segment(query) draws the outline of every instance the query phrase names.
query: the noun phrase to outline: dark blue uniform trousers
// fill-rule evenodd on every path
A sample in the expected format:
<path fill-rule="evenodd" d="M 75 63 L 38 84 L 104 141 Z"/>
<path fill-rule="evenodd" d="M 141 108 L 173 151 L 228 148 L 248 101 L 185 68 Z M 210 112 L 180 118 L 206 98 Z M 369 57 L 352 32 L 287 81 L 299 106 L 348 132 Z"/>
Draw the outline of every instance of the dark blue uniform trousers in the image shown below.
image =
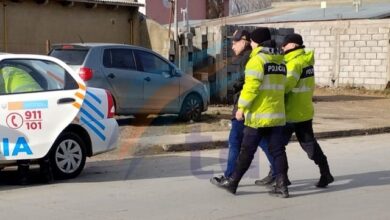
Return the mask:
<path fill-rule="evenodd" d="M 316 164 L 320 166 L 320 169 L 328 169 L 327 157 L 324 154 L 320 146 L 314 136 L 314 134 L 312 124 L 312 120 L 307 121 L 295 123 L 287 123 L 285 131 L 287 140 L 290 140 L 291 136 L 295 132 L 297 138 L 302 148 L 307 154 L 309 158 L 309 159 L 313 160 Z M 328 171 L 326 170 L 320 170 L 323 171 Z"/>
<path fill-rule="evenodd" d="M 244 121 L 239 121 L 235 119 L 232 119 L 231 130 L 230 129 L 229 140 L 229 148 L 227 166 L 225 173 L 224 171 L 224 176 L 227 177 L 231 177 L 236 166 L 236 162 L 240 152 L 242 142 L 244 135 L 244 127 L 245 129 Z M 261 147 L 267 158 L 270 164 L 273 170 L 274 164 L 273 158 L 270 154 L 268 144 L 266 139 L 264 138 L 263 138 L 255 145 Z"/>
<path fill-rule="evenodd" d="M 284 132 L 284 126 L 271 127 L 259 128 L 258 129 L 245 126 L 244 130 L 244 134 L 241 147 L 240 153 L 236 162 L 236 167 L 232 175 L 232 179 L 239 182 L 248 169 L 254 157 L 259 142 L 264 139 L 268 144 L 269 151 L 274 161 L 274 171 L 275 176 L 281 175 L 287 175 L 288 165 L 286 153 L 285 154 L 286 135 Z"/>

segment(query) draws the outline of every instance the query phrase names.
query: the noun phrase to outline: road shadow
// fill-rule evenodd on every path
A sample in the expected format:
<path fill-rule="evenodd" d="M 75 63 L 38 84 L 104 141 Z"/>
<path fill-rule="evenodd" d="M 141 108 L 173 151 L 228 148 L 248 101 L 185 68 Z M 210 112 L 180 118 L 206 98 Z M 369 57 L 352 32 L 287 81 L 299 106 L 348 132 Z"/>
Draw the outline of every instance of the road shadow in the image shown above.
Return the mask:
<path fill-rule="evenodd" d="M 112 160 L 88 162 L 83 172 L 75 179 L 60 181 L 55 181 L 51 184 L 70 183 L 92 183 L 122 181 L 130 181 L 177 177 L 186 177 L 191 176 L 196 178 L 192 181 L 204 181 L 207 185 L 209 179 L 213 176 L 220 174 L 225 167 L 226 161 L 225 159 L 213 157 L 202 157 L 200 152 L 196 152 L 190 156 L 178 156 L 170 155 L 150 157 L 140 157 L 121 160 Z M 331 193 L 358 188 L 390 185 L 390 170 L 379 171 L 335 176 L 335 182 L 331 184 L 326 188 L 316 188 L 315 185 L 318 179 L 313 179 L 293 180 L 292 184 L 289 188 L 291 197 L 308 196 L 323 193 Z M 16 169 L 8 169 L 0 172 L 0 191 L 24 188 L 17 185 L 17 173 Z M 238 189 L 237 195 L 245 195 L 266 193 L 268 189 L 260 186 L 258 191 L 249 191 L 244 189 L 255 184 L 241 184 Z M 26 187 L 32 187 L 43 186 L 41 178 L 39 174 L 39 170 L 36 168 L 31 170 L 30 175 L 31 184 Z"/>
<path fill-rule="evenodd" d="M 332 95 L 330 96 L 314 96 L 313 99 L 314 102 L 335 102 L 354 101 L 359 101 L 370 100 L 387 99 L 386 97 L 370 96 L 363 96 L 345 95 Z"/>
<path fill-rule="evenodd" d="M 382 171 L 363 173 L 340 176 L 335 176 L 335 182 L 331 183 L 327 188 L 319 188 L 315 187 L 316 182 L 317 184 L 318 179 L 314 179 L 294 180 L 289 188 L 290 198 L 296 197 L 307 196 L 324 193 L 332 193 L 347 190 L 366 187 L 390 185 L 390 170 L 386 171 Z M 257 186 L 253 184 L 240 184 L 237 190 L 236 196 L 240 196 L 259 194 L 267 194 L 271 189 L 267 187 L 263 186 Z M 251 187 L 253 188 L 254 186 L 260 188 L 257 190 L 247 190 L 247 188 Z"/>
<path fill-rule="evenodd" d="M 339 176 L 335 176 L 335 182 L 331 183 L 327 188 L 316 188 L 315 185 L 319 179 L 314 179 L 296 180 L 292 181 L 292 184 L 289 188 L 289 192 L 293 194 L 293 197 L 306 196 L 323 193 L 328 193 L 342 191 L 352 189 L 365 187 L 380 186 L 390 185 L 390 170 L 383 171 L 371 172 L 355 174 Z"/>
<path fill-rule="evenodd" d="M 26 188 L 35 187 L 43 185 L 47 185 L 48 184 L 44 182 L 42 177 L 39 171 L 39 167 L 35 166 L 30 167 L 29 178 L 29 182 L 28 184 L 23 186 L 19 185 L 18 180 L 18 173 L 16 167 L 7 168 L 1 171 L 0 172 L 0 191 L 4 191 L 9 190 Z"/>
<path fill-rule="evenodd" d="M 194 176 L 201 180 L 208 179 L 218 173 L 221 173 L 226 163 L 225 159 L 210 157 L 201 157 L 199 152 L 191 156 L 170 156 L 142 157 L 120 160 L 113 160 L 90 162 L 87 163 L 82 173 L 77 178 L 63 181 L 54 181 L 53 184 L 60 183 L 88 183 L 137 180 L 175 177 Z M 0 191 L 11 189 L 23 188 L 17 185 L 17 172 L 15 168 L 0 171 Z M 38 167 L 30 170 L 30 182 L 29 186 L 36 186 L 43 185 L 41 176 L 40 176 Z M 221 164 L 220 169 L 215 169 L 215 164 Z"/>

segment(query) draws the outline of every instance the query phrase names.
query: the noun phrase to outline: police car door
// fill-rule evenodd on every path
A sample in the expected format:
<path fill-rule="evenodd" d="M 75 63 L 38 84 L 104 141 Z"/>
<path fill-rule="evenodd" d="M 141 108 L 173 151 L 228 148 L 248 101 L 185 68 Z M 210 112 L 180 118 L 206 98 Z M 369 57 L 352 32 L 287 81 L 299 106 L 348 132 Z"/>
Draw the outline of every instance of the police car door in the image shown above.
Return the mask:
<path fill-rule="evenodd" d="M 78 77 L 70 74 L 72 70 L 54 58 L 49 58 L 42 56 L 27 56 L 15 55 L 0 58 L 0 102 L 0 160 L 36 159 L 44 157 L 49 151 L 52 145 L 61 132 L 73 121 L 78 113 L 85 94 L 85 86 Z M 75 80 L 78 79 L 79 83 Z"/>

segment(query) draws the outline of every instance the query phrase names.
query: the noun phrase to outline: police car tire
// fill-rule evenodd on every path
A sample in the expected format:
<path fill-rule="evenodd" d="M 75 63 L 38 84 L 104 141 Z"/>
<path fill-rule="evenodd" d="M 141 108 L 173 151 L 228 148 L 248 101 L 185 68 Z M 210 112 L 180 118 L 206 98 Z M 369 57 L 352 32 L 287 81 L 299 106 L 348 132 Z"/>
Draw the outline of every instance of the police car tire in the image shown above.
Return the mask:
<path fill-rule="evenodd" d="M 180 119 L 184 121 L 191 121 L 189 120 L 195 121 L 197 122 L 201 120 L 201 116 L 203 105 L 202 100 L 198 95 L 194 94 L 191 94 L 187 96 L 183 102 L 179 116 Z"/>
<path fill-rule="evenodd" d="M 52 168 L 53 174 L 54 179 L 69 179 L 77 177 L 81 172 L 85 166 L 86 158 L 86 144 L 78 134 L 71 132 L 65 132 L 58 137 L 51 150 L 50 157 L 50 163 Z M 71 144 L 72 149 L 76 150 L 77 156 L 79 158 L 75 158 L 75 153 L 71 156 L 74 160 L 77 165 L 67 172 L 64 170 L 65 166 L 61 167 L 59 159 L 63 159 L 58 157 L 58 152 L 59 154 L 64 153 L 63 151 L 65 142 L 67 144 Z M 67 163 L 65 162 L 65 164 L 69 164 Z"/>

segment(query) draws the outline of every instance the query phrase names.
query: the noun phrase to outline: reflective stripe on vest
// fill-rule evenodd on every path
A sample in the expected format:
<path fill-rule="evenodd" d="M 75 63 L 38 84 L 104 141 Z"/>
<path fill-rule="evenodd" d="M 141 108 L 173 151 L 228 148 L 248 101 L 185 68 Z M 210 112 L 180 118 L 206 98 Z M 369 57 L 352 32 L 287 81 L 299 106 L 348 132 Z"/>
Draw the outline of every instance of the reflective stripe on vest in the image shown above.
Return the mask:
<path fill-rule="evenodd" d="M 249 113 L 245 114 L 245 120 L 258 119 L 283 119 L 285 118 L 285 114 L 283 113 Z"/>
<path fill-rule="evenodd" d="M 246 107 L 250 104 L 249 102 L 245 100 L 240 98 L 238 101 L 238 105 Z"/>
<path fill-rule="evenodd" d="M 270 84 L 269 77 L 268 75 L 267 75 L 263 77 L 264 79 L 264 80 L 261 85 L 259 89 L 262 90 L 279 90 L 284 91 L 285 87 L 283 83 L 283 85 L 279 84 Z M 266 71 L 267 65 L 271 64 L 269 63 L 267 58 L 264 54 L 260 53 L 257 55 L 263 60 L 264 64 L 264 71 L 266 75 L 267 69 Z M 283 65 L 284 70 L 287 68 Z M 278 74 L 278 72 L 274 72 L 276 73 L 271 73 L 274 74 Z"/>
<path fill-rule="evenodd" d="M 269 62 L 268 58 L 262 53 L 259 53 L 258 55 L 262 60 L 264 64 L 264 65 Z"/>
<path fill-rule="evenodd" d="M 311 92 L 313 89 L 309 87 L 303 86 L 304 87 L 297 88 L 293 88 L 292 91 L 294 93 L 298 93 Z"/>
<path fill-rule="evenodd" d="M 289 72 L 288 71 L 287 76 L 291 76 L 291 75 L 298 81 L 300 79 L 300 75 L 298 73 L 294 72 Z"/>
<path fill-rule="evenodd" d="M 245 75 L 252 76 L 256 78 L 261 80 L 263 79 L 263 75 L 262 72 L 260 72 L 253 70 L 246 70 L 245 73 Z"/>
<path fill-rule="evenodd" d="M 271 84 L 265 85 L 267 84 L 263 84 L 260 86 L 260 90 L 279 90 L 283 91 L 285 90 L 285 86 L 284 85 L 276 84 Z"/>

